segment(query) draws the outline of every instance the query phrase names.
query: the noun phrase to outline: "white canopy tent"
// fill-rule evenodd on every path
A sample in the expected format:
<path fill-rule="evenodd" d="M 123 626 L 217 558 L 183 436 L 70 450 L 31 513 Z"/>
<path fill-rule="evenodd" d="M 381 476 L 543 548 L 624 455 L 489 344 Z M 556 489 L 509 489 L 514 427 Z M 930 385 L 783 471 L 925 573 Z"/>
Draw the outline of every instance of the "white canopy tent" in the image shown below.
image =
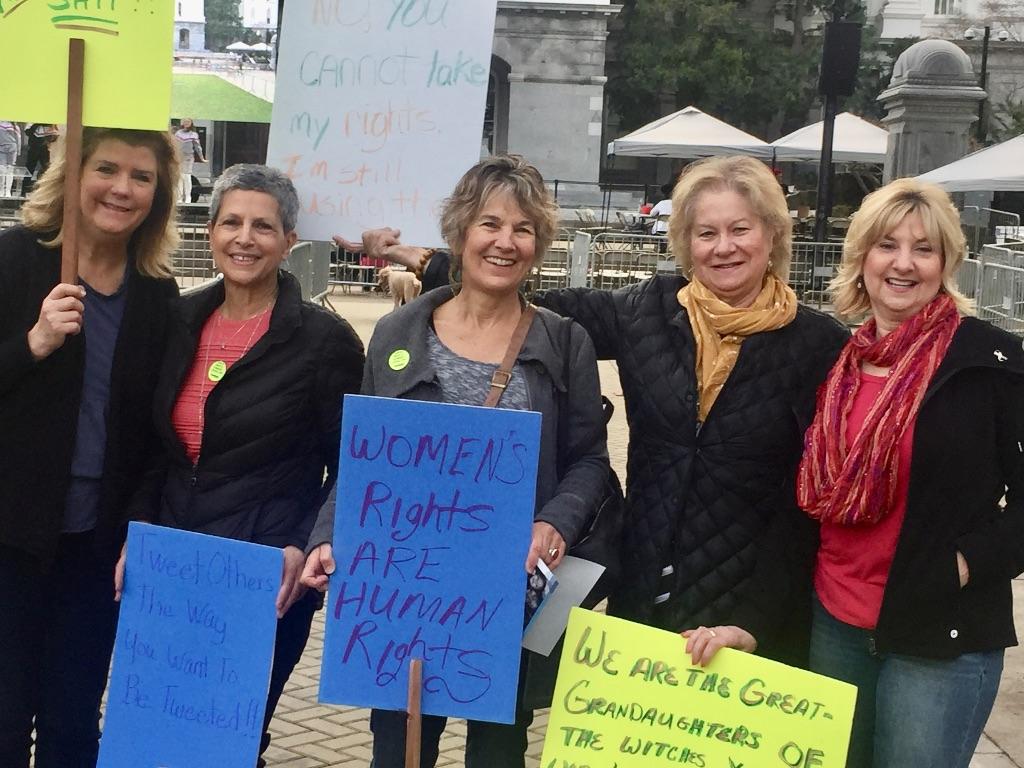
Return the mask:
<path fill-rule="evenodd" d="M 688 107 L 650 123 L 623 137 L 616 139 L 608 144 L 607 151 L 609 155 L 678 158 L 689 159 L 732 154 L 745 155 L 770 160 L 772 155 L 771 147 L 765 142 L 705 113 L 693 106 Z"/>
<path fill-rule="evenodd" d="M 224 50 L 232 52 L 249 52 L 253 50 L 251 46 L 241 41 L 236 41 L 226 46 Z"/>
<path fill-rule="evenodd" d="M 832 163 L 853 162 L 881 163 L 885 161 L 888 133 L 885 129 L 876 126 L 849 112 L 836 115 L 834 127 L 832 158 Z M 818 122 L 797 130 L 772 142 L 777 161 L 820 161 L 823 136 L 823 122 Z"/>
<path fill-rule="evenodd" d="M 935 169 L 917 177 L 919 180 L 934 182 L 951 192 L 984 191 L 1024 191 L 1024 134 L 995 145 L 978 151 L 944 166 Z"/>

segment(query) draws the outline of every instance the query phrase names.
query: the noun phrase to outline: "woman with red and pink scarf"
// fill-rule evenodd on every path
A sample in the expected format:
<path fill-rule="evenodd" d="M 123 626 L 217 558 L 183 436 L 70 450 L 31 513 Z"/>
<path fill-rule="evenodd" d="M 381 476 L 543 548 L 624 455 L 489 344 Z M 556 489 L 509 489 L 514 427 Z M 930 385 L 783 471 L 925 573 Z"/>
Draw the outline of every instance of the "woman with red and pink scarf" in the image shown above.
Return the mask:
<path fill-rule="evenodd" d="M 815 594 L 810 668 L 857 685 L 858 696 L 848 763 L 851 768 L 967 768 L 992 707 L 1002 669 L 1004 648 L 1015 644 L 1010 580 L 1024 570 L 1024 360 L 1021 339 L 971 316 L 970 302 L 956 289 L 954 276 L 966 253 L 958 215 L 945 191 L 932 185 L 902 178 L 869 195 L 854 218 L 844 244 L 843 262 L 832 285 L 837 313 L 852 318 L 867 316 L 867 322 L 854 334 L 819 391 L 815 419 L 807 433 L 797 488 L 799 505 L 821 524 L 814 580 Z"/>

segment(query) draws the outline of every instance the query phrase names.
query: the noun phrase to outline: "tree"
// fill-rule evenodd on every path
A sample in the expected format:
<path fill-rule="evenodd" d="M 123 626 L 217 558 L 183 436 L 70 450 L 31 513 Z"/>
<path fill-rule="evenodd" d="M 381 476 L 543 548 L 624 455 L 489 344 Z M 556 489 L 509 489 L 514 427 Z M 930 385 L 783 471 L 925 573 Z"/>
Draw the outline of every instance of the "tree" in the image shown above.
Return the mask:
<path fill-rule="evenodd" d="M 793 33 L 774 31 L 745 18 L 746 3 L 735 0 L 632 0 L 623 10 L 619 71 L 610 73 L 608 89 L 612 107 L 620 115 L 626 128 L 634 128 L 672 110 L 692 104 L 728 122 L 755 132 L 772 122 L 802 121 L 814 97 L 815 73 L 820 50 L 817 38 L 800 39 L 795 46 Z"/>
<path fill-rule="evenodd" d="M 228 45 L 241 39 L 244 31 L 241 21 L 238 0 L 205 0 L 205 15 L 206 19 L 205 34 L 207 49 L 214 51 L 221 51 Z"/>

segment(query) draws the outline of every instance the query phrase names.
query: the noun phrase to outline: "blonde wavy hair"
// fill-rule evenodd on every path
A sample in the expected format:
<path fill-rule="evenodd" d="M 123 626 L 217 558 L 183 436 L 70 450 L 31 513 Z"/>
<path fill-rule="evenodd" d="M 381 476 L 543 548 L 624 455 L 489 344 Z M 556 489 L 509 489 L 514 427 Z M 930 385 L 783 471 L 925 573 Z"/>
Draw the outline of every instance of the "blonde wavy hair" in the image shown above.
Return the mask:
<path fill-rule="evenodd" d="M 461 268 L 461 262 L 467 230 L 488 200 L 496 193 L 508 192 L 535 228 L 535 263 L 539 263 L 555 238 L 558 225 L 558 207 L 546 187 L 539 171 L 521 156 L 513 154 L 504 154 L 485 158 L 468 170 L 457 183 L 451 195 L 444 201 L 440 217 L 441 233 L 450 247 L 451 257 L 450 275 L 454 283 Z"/>
<path fill-rule="evenodd" d="M 168 277 L 172 275 L 172 256 L 178 245 L 175 193 L 179 172 L 176 148 L 168 132 L 142 130 L 86 127 L 83 132 L 82 161 L 83 168 L 101 143 L 106 140 L 117 140 L 134 147 L 144 147 L 152 150 L 157 162 L 157 184 L 151 210 L 129 239 L 129 252 L 134 254 L 136 266 L 140 273 L 153 277 Z M 61 245 L 63 238 L 63 214 L 66 167 L 65 144 L 63 136 L 53 146 L 51 163 L 22 207 L 21 220 L 28 229 L 44 234 L 57 233 L 50 239 L 41 242 L 44 246 L 54 248 Z"/>
<path fill-rule="evenodd" d="M 959 213 L 946 192 L 939 186 L 909 178 L 895 180 L 866 196 L 859 209 L 853 216 L 844 243 L 841 263 L 829 287 L 837 314 L 847 319 L 858 319 L 871 311 L 870 300 L 862 279 L 865 257 L 878 241 L 893 231 L 908 214 L 919 213 L 928 241 L 938 248 L 943 261 L 940 290 L 952 297 L 961 316 L 974 314 L 973 303 L 956 288 L 955 275 L 966 255 L 966 240 L 960 226 Z"/>
<path fill-rule="evenodd" d="M 669 223 L 668 235 L 672 251 L 685 274 L 692 272 L 692 259 L 690 241 L 698 198 L 706 191 L 730 190 L 742 196 L 767 229 L 772 239 L 769 270 L 784 282 L 788 282 L 792 251 L 792 222 L 782 189 L 771 170 L 763 163 L 753 158 L 740 156 L 724 156 L 704 159 L 689 165 L 681 174 L 672 194 L 672 212 Z"/>

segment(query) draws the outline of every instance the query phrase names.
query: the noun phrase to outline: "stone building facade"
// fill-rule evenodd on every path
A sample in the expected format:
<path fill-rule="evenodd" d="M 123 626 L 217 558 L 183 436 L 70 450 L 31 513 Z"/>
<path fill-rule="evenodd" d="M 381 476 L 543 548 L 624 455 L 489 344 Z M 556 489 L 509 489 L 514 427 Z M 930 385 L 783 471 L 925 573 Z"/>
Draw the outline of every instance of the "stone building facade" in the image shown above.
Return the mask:
<path fill-rule="evenodd" d="M 205 50 L 205 9 L 204 0 L 171 0 L 175 4 L 174 27 L 174 39 L 173 46 L 175 51 L 185 51 L 200 52 Z"/>
<path fill-rule="evenodd" d="M 605 51 L 609 20 L 621 9 L 607 0 L 576 1 L 558 0 L 498 0 L 483 149 L 490 151 L 508 151 L 526 154 L 547 179 L 597 182 L 603 149 L 602 136 L 605 76 Z"/>

